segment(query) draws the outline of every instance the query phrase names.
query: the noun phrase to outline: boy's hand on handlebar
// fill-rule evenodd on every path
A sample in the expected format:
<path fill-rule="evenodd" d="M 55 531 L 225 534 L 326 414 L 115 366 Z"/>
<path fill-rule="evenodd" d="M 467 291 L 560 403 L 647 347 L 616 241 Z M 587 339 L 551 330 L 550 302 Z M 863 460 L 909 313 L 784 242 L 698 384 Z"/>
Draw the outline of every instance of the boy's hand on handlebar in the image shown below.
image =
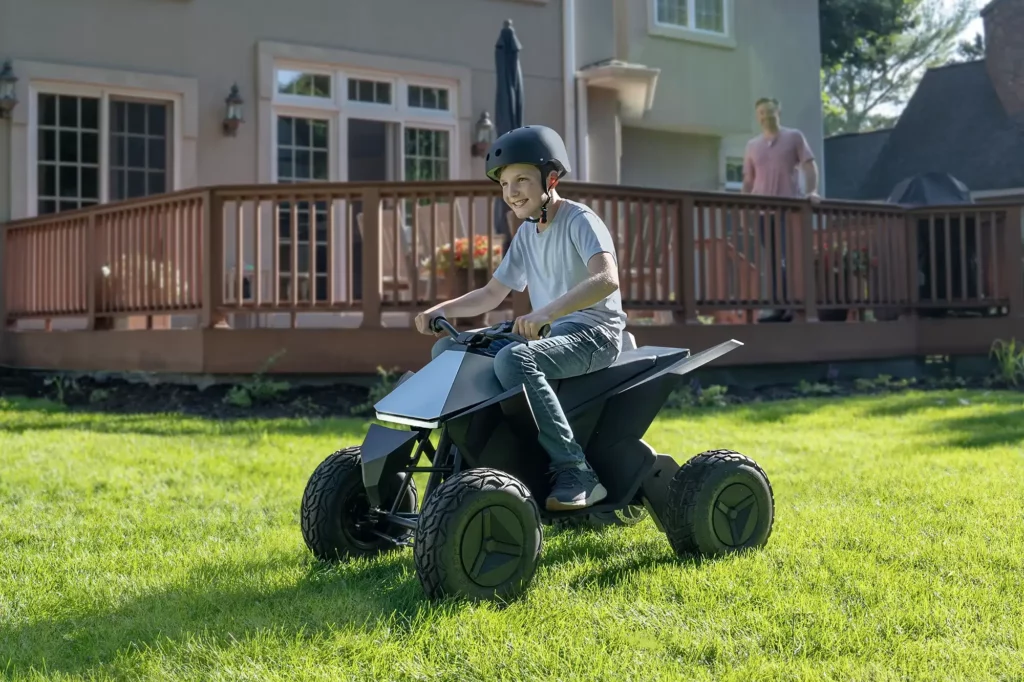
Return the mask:
<path fill-rule="evenodd" d="M 530 340 L 535 340 L 541 338 L 541 330 L 551 322 L 546 315 L 538 311 L 520 317 L 516 319 L 512 330 L 514 334 L 518 334 Z"/>
<path fill-rule="evenodd" d="M 432 328 L 432 324 L 435 319 L 439 317 L 444 317 L 444 310 L 439 310 L 428 313 L 424 312 L 419 313 L 415 318 L 415 325 L 418 332 L 425 335 L 438 337 L 445 334 L 444 330 L 434 331 Z"/>

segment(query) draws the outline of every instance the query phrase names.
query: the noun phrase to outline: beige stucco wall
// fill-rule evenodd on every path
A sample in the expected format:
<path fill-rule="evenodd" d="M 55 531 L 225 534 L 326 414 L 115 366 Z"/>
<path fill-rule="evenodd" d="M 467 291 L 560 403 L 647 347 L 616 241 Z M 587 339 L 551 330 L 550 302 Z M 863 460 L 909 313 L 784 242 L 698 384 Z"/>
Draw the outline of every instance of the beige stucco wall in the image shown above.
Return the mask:
<path fill-rule="evenodd" d="M 720 141 L 719 137 L 682 134 L 629 127 L 622 127 L 622 185 L 680 190 L 718 190 L 718 164 Z"/>
<path fill-rule="evenodd" d="M 614 4 L 613 0 L 576 0 L 575 7 L 577 41 L 576 46 L 576 55 L 577 67 L 581 67 L 614 57 L 615 37 Z"/>
<path fill-rule="evenodd" d="M 17 74 L 18 61 L 87 67 L 100 73 L 107 70 L 177 77 L 198 84 L 194 107 L 197 126 L 195 176 L 183 179 L 183 184 L 253 183 L 260 180 L 259 149 L 270 142 L 259 119 L 260 63 L 258 46 L 261 41 L 356 54 L 366 65 L 390 58 L 406 66 L 422 65 L 425 69 L 451 67 L 467 74 L 469 85 L 459 108 L 460 168 L 462 177 L 481 177 L 484 163 L 469 156 L 471 128 L 482 110 L 494 111 L 494 46 L 504 19 L 511 18 L 524 48 L 521 57 L 526 88 L 525 117 L 529 121 L 564 129 L 561 71 L 561 3 L 488 0 L 388 0 L 386 11 L 379 3 L 356 0 L 253 0 L 240 4 L 235 0 L 57 0 L 42 2 L 0 0 L 0 56 L 14 60 Z M 221 129 L 225 96 L 236 81 L 245 100 L 245 120 L 236 138 L 224 136 Z M 24 118 L 29 82 L 19 81 L 20 115 Z M 455 29 L 454 17 L 466 28 Z"/>

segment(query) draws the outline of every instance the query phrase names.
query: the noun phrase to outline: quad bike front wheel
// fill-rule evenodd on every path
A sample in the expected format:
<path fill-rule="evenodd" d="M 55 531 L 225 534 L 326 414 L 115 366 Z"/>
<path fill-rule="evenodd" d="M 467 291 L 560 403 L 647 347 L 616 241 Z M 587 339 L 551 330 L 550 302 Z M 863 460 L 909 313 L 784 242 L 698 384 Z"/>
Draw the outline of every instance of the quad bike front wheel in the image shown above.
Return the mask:
<path fill-rule="evenodd" d="M 375 520 L 370 517 L 370 503 L 362 480 L 361 459 L 361 448 L 357 446 L 340 450 L 327 457 L 316 469 L 309 479 L 303 495 L 301 509 L 301 527 L 304 540 L 311 552 L 321 561 L 333 561 L 372 556 L 395 549 L 409 537 L 409 532 L 382 519 Z M 409 513 L 416 511 L 417 493 L 414 481 L 410 479 L 397 511 Z M 397 473 L 389 482 L 385 498 L 388 506 L 393 503 L 404 478 L 409 474 Z"/>
<path fill-rule="evenodd" d="M 676 472 L 669 485 L 669 496 L 664 523 L 666 536 L 678 556 L 718 556 L 742 550 L 766 545 L 772 531 L 774 519 L 774 503 L 772 487 L 765 472 L 750 458 L 732 450 L 711 450 L 693 457 Z"/>
<path fill-rule="evenodd" d="M 417 574 L 425 592 L 432 599 L 455 596 L 476 600 L 511 600 L 525 592 L 533 578 L 540 556 L 543 534 L 538 506 L 527 487 L 512 476 L 494 469 L 478 468 L 461 472 L 442 483 L 425 503 L 420 516 L 414 544 L 414 557 Z"/>

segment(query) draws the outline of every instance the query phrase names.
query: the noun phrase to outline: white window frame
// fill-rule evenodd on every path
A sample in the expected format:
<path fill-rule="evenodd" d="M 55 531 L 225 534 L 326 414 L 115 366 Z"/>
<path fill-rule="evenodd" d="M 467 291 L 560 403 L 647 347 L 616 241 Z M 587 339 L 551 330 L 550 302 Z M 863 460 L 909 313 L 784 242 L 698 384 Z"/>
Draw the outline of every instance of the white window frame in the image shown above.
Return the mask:
<path fill-rule="evenodd" d="M 425 77 L 394 71 L 377 70 L 340 64 L 333 68 L 290 60 L 273 60 L 271 79 L 273 86 L 270 145 L 271 155 L 271 182 L 278 182 L 277 155 L 277 122 L 280 115 L 325 119 L 330 121 L 330 181 L 346 181 L 348 177 L 347 139 L 349 118 L 363 119 L 398 124 L 399 162 L 396 174 L 396 181 L 405 181 L 404 146 L 405 129 L 409 127 L 444 130 L 449 133 L 448 163 L 449 179 L 461 178 L 460 158 L 459 83 L 453 80 Z M 277 74 L 280 69 L 331 76 L 332 95 L 331 99 L 279 94 L 277 90 Z M 392 104 L 383 104 L 353 101 L 348 100 L 348 83 L 350 79 L 390 82 L 392 89 Z M 426 109 L 408 106 L 408 85 L 447 89 L 449 110 Z"/>
<path fill-rule="evenodd" d="M 334 100 L 337 96 L 338 86 L 336 75 L 332 70 L 316 66 L 296 64 L 292 65 L 285 63 L 275 64 L 273 76 L 273 96 L 275 101 L 285 105 L 291 104 L 298 107 L 307 108 L 317 108 L 334 109 Z M 307 74 L 328 76 L 330 80 L 331 98 L 326 98 L 301 95 L 292 95 L 278 92 L 277 71 L 295 71 Z"/>
<path fill-rule="evenodd" d="M 658 20 L 657 11 L 658 0 L 647 0 L 648 24 L 648 33 L 651 35 L 706 44 L 720 47 L 735 48 L 736 44 L 734 25 L 735 0 L 721 0 L 723 5 L 723 32 L 718 32 L 695 28 L 694 24 L 696 13 L 696 0 L 687 0 L 689 26 L 667 23 Z"/>
<path fill-rule="evenodd" d="M 722 174 L 724 190 L 732 192 L 741 192 L 743 188 L 743 181 L 728 181 L 728 167 L 730 159 L 739 160 L 741 165 L 741 175 L 742 173 L 743 156 L 730 155 L 728 154 L 724 156 Z"/>
<path fill-rule="evenodd" d="M 182 95 L 177 93 L 43 80 L 34 80 L 29 84 L 27 152 L 27 169 L 28 217 L 38 217 L 38 144 L 39 114 L 38 95 L 46 94 L 96 98 L 100 100 L 99 113 L 99 204 L 110 202 L 110 99 L 120 97 L 168 102 L 169 106 L 171 126 L 169 133 L 171 172 L 167 175 L 166 194 L 182 188 L 182 148 L 183 144 Z"/>
<path fill-rule="evenodd" d="M 325 120 L 329 123 L 328 182 L 346 181 L 349 177 L 347 144 L 349 120 L 355 118 L 395 124 L 395 139 L 391 144 L 392 158 L 388 162 L 396 164 L 395 181 L 405 181 L 405 133 L 407 127 L 445 131 L 449 133 L 448 156 L 448 179 L 460 178 L 460 94 L 458 80 L 422 77 L 397 71 L 388 71 L 340 64 L 333 68 L 289 59 L 274 59 L 270 65 L 270 78 L 272 85 L 269 122 L 270 182 L 279 184 L 278 161 L 278 122 L 281 115 Z M 279 69 L 331 76 L 331 98 L 324 98 L 281 94 L 277 88 L 277 76 Z M 350 78 L 391 83 L 392 104 L 382 104 L 348 100 L 348 82 Z M 448 89 L 448 110 L 423 109 L 408 106 L 408 85 Z M 291 264 L 282 264 L 278 280 L 272 284 L 280 288 L 282 279 L 293 277 L 300 280 L 309 273 L 291 273 Z M 317 243 L 311 221 L 310 257 L 315 259 Z M 344 298 L 345 283 L 342 277 L 335 284 L 335 295 Z M 335 248 L 338 262 L 343 262 L 343 245 L 340 239 Z M 345 210 L 343 206 L 328 210 Z"/>
<path fill-rule="evenodd" d="M 38 97 L 39 92 L 77 96 L 100 97 L 102 103 L 109 95 L 170 101 L 173 126 L 170 155 L 172 168 L 167 180 L 167 192 L 195 186 L 198 180 L 199 83 L 197 78 L 15 59 L 11 64 L 20 79 L 16 84 L 16 96 L 23 104 L 15 108 L 9 121 L 10 153 L 7 160 L 11 187 L 11 220 L 38 216 L 37 174 L 38 170 Z M 109 164 L 101 163 L 102 198 L 109 195 Z M 101 159 L 108 160 L 109 127 L 103 129 L 104 138 L 101 142 Z M 110 118 L 104 118 L 100 124 L 105 125 Z"/>

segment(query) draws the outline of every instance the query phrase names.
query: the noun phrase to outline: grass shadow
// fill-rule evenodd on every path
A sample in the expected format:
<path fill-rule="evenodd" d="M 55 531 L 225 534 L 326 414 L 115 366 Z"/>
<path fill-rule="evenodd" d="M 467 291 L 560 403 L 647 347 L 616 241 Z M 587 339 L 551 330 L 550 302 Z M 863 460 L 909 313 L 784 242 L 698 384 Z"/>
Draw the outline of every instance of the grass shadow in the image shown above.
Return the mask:
<path fill-rule="evenodd" d="M 284 556 L 274 561 L 231 567 L 232 578 L 222 578 L 226 567 L 211 564 L 194 570 L 184 582 L 168 590 L 137 596 L 115 609 L 78 613 L 54 620 L 41 620 L 17 626 L 0 628 L 0 667 L 13 674 L 26 673 L 32 668 L 53 673 L 90 676 L 114 661 L 128 649 L 142 649 L 167 642 L 180 643 L 199 633 L 226 647 L 258 631 L 312 636 L 337 627 L 353 626 L 369 630 L 382 623 L 412 623 L 421 611 L 436 609 L 424 600 L 413 570 L 411 553 L 398 553 L 384 559 L 325 568 L 311 561 L 305 576 L 286 588 L 218 587 L 218 582 L 234 582 L 240 573 L 250 585 L 274 585 L 281 571 L 290 569 L 295 556 Z"/>
<path fill-rule="evenodd" d="M 977 449 L 1002 446 L 1024 445 L 1024 406 L 1009 413 L 1005 412 L 994 414 L 975 414 L 949 418 L 939 422 L 934 426 L 946 432 L 946 441 L 949 446 L 967 449 Z"/>
<path fill-rule="evenodd" d="M 41 399 L 19 399 L 6 399 L 0 411 L 0 427 L 5 433 L 16 434 L 78 430 L 106 434 L 155 436 L 250 436 L 270 433 L 294 436 L 316 436 L 361 434 L 368 424 L 368 420 L 351 417 L 263 418 L 252 416 L 218 417 L 169 413 L 115 413 L 82 409 L 71 410 L 60 404 Z"/>
<path fill-rule="evenodd" d="M 545 533 L 546 546 L 542 555 L 542 565 L 555 566 L 583 561 L 583 568 L 569 583 L 570 587 L 577 589 L 590 587 L 609 588 L 628 581 L 638 574 L 662 566 L 675 566 L 681 568 L 699 567 L 706 564 L 732 560 L 734 555 L 719 557 L 704 557 L 700 556 L 680 557 L 675 554 L 665 537 L 660 533 L 652 539 L 629 543 L 628 551 L 624 551 L 624 535 L 639 530 L 634 527 L 625 529 L 583 530 L 563 529 Z M 648 520 L 638 524 L 642 526 L 652 522 Z"/>
<path fill-rule="evenodd" d="M 32 669 L 75 676 L 97 675 L 124 655 L 126 651 L 181 644 L 200 634 L 214 646 L 226 648 L 259 632 L 273 632 L 277 636 L 313 637 L 349 627 L 369 632 L 382 625 L 392 632 L 410 632 L 437 614 L 469 605 L 456 599 L 431 602 L 424 594 L 416 575 L 411 550 L 402 550 L 375 560 L 326 565 L 309 558 L 299 559 L 308 565 L 302 576 L 287 587 L 278 587 L 281 573 L 294 568 L 295 554 L 284 554 L 273 559 L 239 565 L 206 564 L 191 571 L 187 578 L 173 587 L 127 599 L 115 608 L 79 612 L 55 619 L 46 619 L 0 628 L 0 667 L 10 674 L 26 674 Z M 547 539 L 559 539 L 553 546 L 546 541 L 540 564 L 548 567 L 588 558 L 585 570 L 570 581 L 573 588 L 614 586 L 640 572 L 664 565 L 699 566 L 707 559 L 677 559 L 663 538 L 631 546 L 634 551 L 623 553 L 620 533 L 546 529 Z M 232 586 L 243 579 L 246 587 Z"/>
<path fill-rule="evenodd" d="M 789 398 L 764 402 L 732 404 L 726 406 L 677 408 L 663 411 L 660 416 L 666 419 L 683 420 L 697 422 L 726 415 L 730 418 L 748 424 L 769 424 L 810 415 L 835 403 L 839 397 L 827 398 Z"/>

